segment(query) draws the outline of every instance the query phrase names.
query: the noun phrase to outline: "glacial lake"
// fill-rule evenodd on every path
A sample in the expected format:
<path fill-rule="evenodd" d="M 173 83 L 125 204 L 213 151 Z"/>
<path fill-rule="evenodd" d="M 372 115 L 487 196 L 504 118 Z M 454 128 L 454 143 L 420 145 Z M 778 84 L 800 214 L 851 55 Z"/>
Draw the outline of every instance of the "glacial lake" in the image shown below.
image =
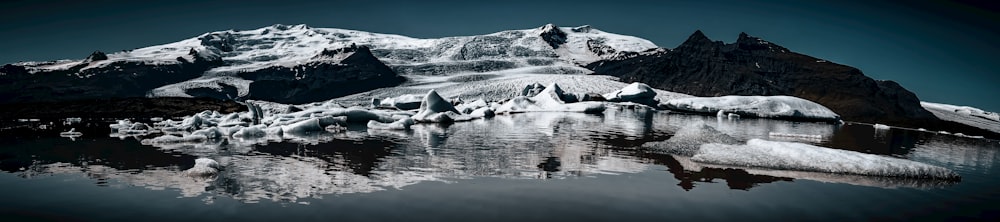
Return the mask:
<path fill-rule="evenodd" d="M 759 119 L 730 120 L 707 116 L 612 108 L 602 115 L 567 113 L 524 113 L 450 124 L 419 124 L 406 131 L 372 131 L 360 124 L 340 133 L 323 133 L 282 142 L 222 140 L 204 144 L 155 147 L 140 144 L 141 138 L 109 135 L 111 119 L 85 119 L 81 122 L 64 124 L 62 120 L 4 120 L 0 133 L 0 215 L 8 222 L 28 219 L 105 221 L 134 220 L 283 220 L 296 219 L 338 221 L 675 221 L 777 221 L 991 220 L 1000 216 L 999 142 L 900 129 L 876 130 L 871 126 L 851 123 L 840 125 Z M 794 171 L 701 166 L 686 157 L 667 154 L 640 147 L 647 142 L 669 140 L 680 128 L 701 123 L 744 141 L 754 138 L 783 141 L 796 141 L 828 147 L 903 158 L 949 169 L 962 176 L 960 181 L 861 176 Z M 195 178 L 183 174 L 199 156 L 216 159 L 224 168 L 216 178 Z M 72 127 L 84 135 L 71 139 L 58 135 Z M 781 134 L 819 135 L 815 138 L 780 137 Z"/>

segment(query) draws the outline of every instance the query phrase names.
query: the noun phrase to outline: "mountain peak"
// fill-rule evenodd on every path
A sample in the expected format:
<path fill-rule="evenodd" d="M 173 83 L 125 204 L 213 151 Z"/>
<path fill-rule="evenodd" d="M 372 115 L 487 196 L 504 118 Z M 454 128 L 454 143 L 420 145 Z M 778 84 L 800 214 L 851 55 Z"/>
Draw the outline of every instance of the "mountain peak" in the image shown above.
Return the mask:
<path fill-rule="evenodd" d="M 785 52 L 788 50 L 783 47 L 774 44 L 757 37 L 751 36 L 744 32 L 741 32 L 738 37 L 735 44 L 739 49 L 750 50 L 765 50 L 774 51 Z"/>
<path fill-rule="evenodd" d="M 689 36 L 687 40 L 682 43 L 678 48 L 703 48 L 712 45 L 713 41 L 706 36 L 701 30 L 697 30 Z"/>
<path fill-rule="evenodd" d="M 558 48 L 567 41 L 567 34 L 558 27 L 551 23 L 543 26 L 539 28 L 539 36 L 546 42 L 554 49 Z"/>
<path fill-rule="evenodd" d="M 89 55 L 85 60 L 85 62 L 92 62 L 96 61 L 107 60 L 108 58 L 106 54 L 104 52 L 100 51 L 95 51 Z"/>
<path fill-rule="evenodd" d="M 701 30 L 697 30 L 693 33 L 692 33 L 686 41 L 687 42 L 692 41 L 696 42 L 711 41 Z"/>
<path fill-rule="evenodd" d="M 305 24 L 289 25 L 280 24 L 276 24 L 269 27 L 275 29 L 284 31 L 289 30 L 297 30 L 310 29 L 312 28 Z"/>
<path fill-rule="evenodd" d="M 547 24 L 542 26 L 538 28 L 540 31 L 545 32 L 553 30 L 558 30 L 559 27 L 551 23 L 549 23 Z"/>

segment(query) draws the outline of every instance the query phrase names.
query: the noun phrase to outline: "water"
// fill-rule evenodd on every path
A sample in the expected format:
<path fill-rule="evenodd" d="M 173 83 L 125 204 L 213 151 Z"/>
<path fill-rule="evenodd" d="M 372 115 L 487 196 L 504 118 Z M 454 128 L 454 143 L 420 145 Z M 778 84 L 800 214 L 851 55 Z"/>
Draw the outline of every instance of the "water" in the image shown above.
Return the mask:
<path fill-rule="evenodd" d="M 0 214 L 12 219 L 127 220 L 139 218 L 157 220 L 278 220 L 289 219 L 332 220 L 481 221 L 602 220 L 607 221 L 666 220 L 817 220 L 821 221 L 995 219 L 1000 213 L 997 165 L 999 142 L 991 140 L 972 139 L 903 130 L 877 131 L 869 125 L 849 124 L 840 126 L 818 123 L 800 123 L 760 119 L 724 120 L 709 117 L 612 108 L 603 115 L 564 113 L 520 114 L 446 125 L 416 125 L 410 131 L 371 131 L 357 125 L 342 133 L 328 133 L 287 141 L 214 141 L 208 144 L 156 147 L 140 145 L 139 138 L 108 136 L 107 120 L 90 119 L 66 125 L 56 120 L 4 121 L 0 145 Z M 962 176 L 961 181 L 873 177 L 733 167 L 702 166 L 683 156 L 671 155 L 641 147 L 643 143 L 666 140 L 680 129 L 694 123 L 703 123 L 741 140 L 753 138 L 798 141 L 822 146 L 904 158 L 951 169 Z M 226 167 L 217 178 L 195 178 L 181 174 L 199 157 L 211 157 Z M 58 133 L 72 127 L 85 134 L 78 138 L 58 137 Z M 781 133 L 818 135 L 804 138 L 780 137 Z"/>

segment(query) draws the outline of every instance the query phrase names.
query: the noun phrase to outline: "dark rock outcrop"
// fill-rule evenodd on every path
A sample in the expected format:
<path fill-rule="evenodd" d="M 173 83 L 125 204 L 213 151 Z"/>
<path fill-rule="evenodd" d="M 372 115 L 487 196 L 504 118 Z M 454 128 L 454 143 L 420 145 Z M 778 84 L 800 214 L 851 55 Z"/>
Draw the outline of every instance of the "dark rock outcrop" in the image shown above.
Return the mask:
<path fill-rule="evenodd" d="M 83 61 L 88 62 L 101 61 L 106 60 L 108 59 L 107 55 L 103 52 L 99 51 L 95 51 Z"/>
<path fill-rule="evenodd" d="M 29 118 L 66 118 L 71 117 L 94 118 L 137 118 L 160 117 L 173 117 L 184 116 L 206 110 L 212 110 L 227 113 L 247 110 L 246 106 L 233 101 L 204 98 L 101 98 L 97 99 L 87 99 L 70 101 L 48 102 L 33 102 L 0 105 L 0 119 Z"/>
<path fill-rule="evenodd" d="M 558 48 L 567 41 L 567 34 L 561 30 L 556 26 L 552 24 L 548 24 L 540 28 L 541 30 L 540 37 L 554 49 Z"/>
<path fill-rule="evenodd" d="M 741 33 L 735 43 L 726 44 L 720 41 L 712 41 L 700 31 L 696 31 L 683 43 L 673 50 L 657 50 L 616 60 L 599 61 L 586 66 L 597 74 L 617 76 L 624 82 L 642 82 L 656 88 L 699 96 L 750 95 L 787 95 L 799 97 L 824 105 L 842 116 L 844 120 L 893 124 L 901 126 L 923 126 L 939 120 L 920 106 L 918 98 L 895 82 L 871 79 L 855 68 L 830 62 L 790 51 L 784 47 Z"/>
<path fill-rule="evenodd" d="M 193 62 L 182 59 L 178 63 L 166 64 L 149 63 L 137 61 L 116 61 L 96 67 L 84 69 L 95 61 L 106 60 L 107 56 L 100 52 L 96 52 L 85 60 L 66 69 L 48 71 L 30 72 L 26 65 L 8 64 L 0 68 L 0 100 L 0 104 L 32 102 L 53 102 L 105 98 L 116 98 L 145 97 L 148 91 L 161 86 L 199 77 L 206 70 L 223 65 L 223 61 L 218 57 L 208 58 L 194 56 Z"/>
<path fill-rule="evenodd" d="M 292 67 L 273 67 L 239 74 L 242 78 L 255 81 L 250 84 L 248 99 L 263 100 L 285 103 L 305 103 L 326 100 L 347 95 L 371 90 L 377 88 L 395 86 L 406 80 L 375 57 L 374 57 L 367 46 L 353 46 L 332 50 L 324 50 L 312 62 Z"/>

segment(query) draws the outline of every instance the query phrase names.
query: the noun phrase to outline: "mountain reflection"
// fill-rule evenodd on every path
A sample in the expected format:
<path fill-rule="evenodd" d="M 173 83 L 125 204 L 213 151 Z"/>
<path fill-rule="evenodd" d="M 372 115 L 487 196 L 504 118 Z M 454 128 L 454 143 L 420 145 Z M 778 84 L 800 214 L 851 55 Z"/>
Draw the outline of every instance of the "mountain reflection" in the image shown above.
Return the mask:
<path fill-rule="evenodd" d="M 362 126 L 351 126 L 348 131 L 297 137 L 290 141 L 225 139 L 191 144 L 177 144 L 156 148 L 140 145 L 138 140 L 105 138 L 74 141 L 63 138 L 46 138 L 7 143 L 0 151 L 0 169 L 28 178 L 49 174 L 83 174 L 105 185 L 110 181 L 157 190 L 167 189 L 178 190 L 181 196 L 224 195 L 244 202 L 273 201 L 303 202 L 326 195 L 372 192 L 399 188 L 426 181 L 458 182 L 479 177 L 518 179 L 558 179 L 613 174 L 639 173 L 653 169 L 662 169 L 678 180 L 677 186 L 685 190 L 696 189 L 700 183 L 725 182 L 730 189 L 746 190 L 769 183 L 804 180 L 890 188 L 899 187 L 928 188 L 946 186 L 955 183 L 951 182 L 744 168 L 701 164 L 691 161 L 689 157 L 651 152 L 640 148 L 644 142 L 668 140 L 678 128 L 694 122 L 713 124 L 722 132 L 740 139 L 767 138 L 769 132 L 812 134 L 835 140 L 820 143 L 845 145 L 851 142 L 836 139 L 852 133 L 837 126 L 815 123 L 794 123 L 770 120 L 720 120 L 710 117 L 657 113 L 640 109 L 611 109 L 603 115 L 567 113 L 533 113 L 504 116 L 446 125 L 426 124 L 414 125 L 411 130 L 401 131 L 370 130 Z M 977 149 L 961 152 L 963 148 L 930 143 L 910 156 L 918 159 L 949 164 L 991 165 L 997 155 Z M 191 167 L 196 157 L 212 157 L 224 167 L 215 178 L 196 178 L 185 175 L 182 171 Z"/>

